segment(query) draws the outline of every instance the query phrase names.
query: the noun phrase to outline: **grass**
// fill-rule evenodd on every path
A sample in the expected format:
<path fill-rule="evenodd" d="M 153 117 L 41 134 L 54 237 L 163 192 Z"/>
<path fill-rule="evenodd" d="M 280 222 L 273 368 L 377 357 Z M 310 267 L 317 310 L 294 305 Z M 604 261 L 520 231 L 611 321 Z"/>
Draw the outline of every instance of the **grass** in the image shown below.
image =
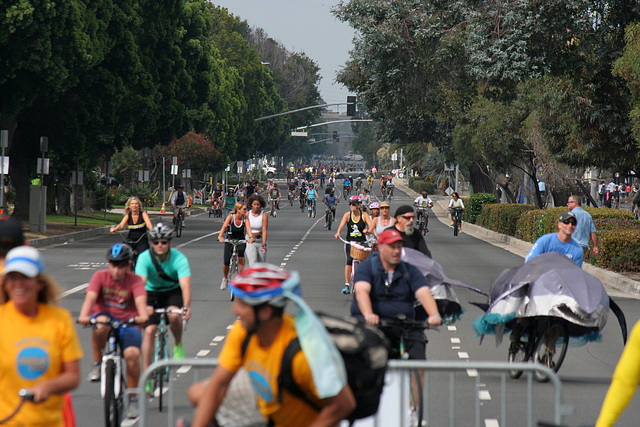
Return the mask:
<path fill-rule="evenodd" d="M 103 212 L 98 212 L 89 214 L 86 213 L 78 214 L 78 225 L 101 226 L 114 225 L 118 223 L 122 220 L 123 215 L 118 213 L 106 213 L 106 220 Z M 75 224 L 75 218 L 73 215 L 69 216 L 53 215 L 47 215 L 46 219 L 47 223 L 70 224 Z"/>

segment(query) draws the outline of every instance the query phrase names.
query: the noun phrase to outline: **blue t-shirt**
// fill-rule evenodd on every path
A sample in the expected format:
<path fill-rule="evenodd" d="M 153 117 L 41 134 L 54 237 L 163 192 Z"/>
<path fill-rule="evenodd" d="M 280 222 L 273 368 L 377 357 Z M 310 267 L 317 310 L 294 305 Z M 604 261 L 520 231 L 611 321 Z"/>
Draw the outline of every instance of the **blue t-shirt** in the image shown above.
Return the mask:
<path fill-rule="evenodd" d="M 332 197 L 330 194 L 326 194 L 328 195 L 325 195 L 325 199 L 328 206 L 331 207 L 335 206 L 338 199 L 338 197 L 334 194 Z"/>
<path fill-rule="evenodd" d="M 311 191 L 311 189 L 307 191 L 307 198 L 310 199 L 316 199 L 317 197 L 317 190 L 313 189 Z"/>
<path fill-rule="evenodd" d="M 553 252 L 557 252 L 563 254 L 574 261 L 578 266 L 582 267 L 583 259 L 583 249 L 573 238 L 570 242 L 566 243 L 561 242 L 556 233 L 550 233 L 540 237 L 534 244 L 525 259 L 525 263 L 527 262 L 536 256 L 544 253 Z"/>
<path fill-rule="evenodd" d="M 158 263 L 166 274 L 176 281 L 167 281 L 159 277 L 150 253 L 151 249 L 143 252 L 138 258 L 135 270 L 136 275 L 147 277 L 145 289 L 148 291 L 167 292 L 179 288 L 178 280 L 182 278 L 191 276 L 190 267 L 186 256 L 176 249 L 170 248 L 170 257 L 163 263 L 157 258 Z"/>
<path fill-rule="evenodd" d="M 370 296 L 373 312 L 384 320 L 394 320 L 398 314 L 404 314 L 408 320 L 414 320 L 414 303 L 416 299 L 415 294 L 420 287 L 428 286 L 427 280 L 414 265 L 402 262 L 397 266 L 390 282 L 388 276 L 388 272 L 383 268 L 379 253 L 373 253 L 368 258 L 357 266 L 353 282 L 364 281 L 372 285 Z M 351 315 L 355 317 L 363 317 L 356 300 L 354 297 L 351 308 Z"/>
<path fill-rule="evenodd" d="M 351 183 L 352 182 L 348 179 L 344 179 L 346 180 L 343 180 L 343 186 L 349 186 Z"/>
<path fill-rule="evenodd" d="M 577 224 L 574 232 L 571 237 L 583 248 L 589 248 L 589 238 L 591 233 L 596 231 L 595 224 L 594 226 L 593 220 L 590 214 L 580 207 L 578 206 L 573 209 L 572 211 L 575 215 L 577 219 Z"/>

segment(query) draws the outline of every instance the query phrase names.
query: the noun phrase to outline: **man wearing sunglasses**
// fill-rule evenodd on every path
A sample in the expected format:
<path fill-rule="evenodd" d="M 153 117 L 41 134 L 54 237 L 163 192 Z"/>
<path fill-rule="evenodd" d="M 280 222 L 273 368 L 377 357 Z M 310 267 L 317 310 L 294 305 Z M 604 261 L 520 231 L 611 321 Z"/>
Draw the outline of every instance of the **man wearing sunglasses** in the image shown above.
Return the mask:
<path fill-rule="evenodd" d="M 172 228 L 159 223 L 148 231 L 151 248 L 140 255 L 136 264 L 135 273 L 141 277 L 147 291 L 147 303 L 149 309 L 164 308 L 175 310 L 182 310 L 182 316 L 174 313 L 168 314 L 170 328 L 174 337 L 175 343 L 173 351 L 173 359 L 184 359 L 184 348 L 182 342 L 182 319 L 187 320 L 191 317 L 191 275 L 189 263 L 185 255 L 171 247 L 173 232 Z M 145 329 L 142 346 L 143 371 L 150 365 L 153 352 L 155 333 L 160 320 L 159 315 L 154 314 L 149 317 L 149 324 Z M 150 383 L 144 386 L 150 387 Z"/>
<path fill-rule="evenodd" d="M 568 211 L 561 214 L 558 221 L 558 232 L 546 234 L 537 239 L 533 246 L 525 258 L 525 263 L 540 254 L 551 252 L 557 252 L 563 254 L 574 261 L 578 266 L 582 267 L 583 259 L 583 249 L 572 237 L 577 224 L 577 217 L 573 212 Z"/>
<path fill-rule="evenodd" d="M 403 238 L 404 242 L 404 247 L 414 249 L 419 251 L 425 255 L 431 258 L 431 253 L 428 248 L 425 240 L 421 233 L 415 233 L 413 225 L 415 221 L 415 215 L 412 207 L 408 205 L 403 205 L 398 207 L 395 213 L 396 222 L 395 224 L 395 228 Z"/>

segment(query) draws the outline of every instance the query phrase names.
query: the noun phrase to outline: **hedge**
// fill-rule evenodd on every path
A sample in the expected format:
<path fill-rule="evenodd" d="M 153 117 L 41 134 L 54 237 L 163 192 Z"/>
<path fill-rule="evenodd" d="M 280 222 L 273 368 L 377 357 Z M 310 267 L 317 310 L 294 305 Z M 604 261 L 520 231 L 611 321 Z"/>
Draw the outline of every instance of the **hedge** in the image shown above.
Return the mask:
<path fill-rule="evenodd" d="M 601 268 L 607 268 L 616 271 L 640 271 L 640 228 L 597 231 L 596 234 L 598 240 L 599 254 L 597 257 L 590 256 L 589 262 Z"/>
<path fill-rule="evenodd" d="M 515 236 L 519 221 L 522 215 L 529 211 L 534 209 L 534 205 L 512 204 L 483 204 L 481 215 L 477 218 L 476 223 L 494 231 L 510 235 Z"/>
<path fill-rule="evenodd" d="M 464 198 L 462 199 L 465 206 L 463 220 L 472 223 L 476 223 L 476 218 L 482 213 L 482 209 L 483 205 L 497 203 L 497 195 L 490 193 L 479 193 L 475 194 L 472 194 L 469 199 Z"/>
<path fill-rule="evenodd" d="M 427 191 L 427 193 L 431 195 L 435 193 L 435 184 L 423 181 L 416 177 L 410 177 L 409 180 L 409 187 L 418 193 L 422 193 L 422 191 Z"/>

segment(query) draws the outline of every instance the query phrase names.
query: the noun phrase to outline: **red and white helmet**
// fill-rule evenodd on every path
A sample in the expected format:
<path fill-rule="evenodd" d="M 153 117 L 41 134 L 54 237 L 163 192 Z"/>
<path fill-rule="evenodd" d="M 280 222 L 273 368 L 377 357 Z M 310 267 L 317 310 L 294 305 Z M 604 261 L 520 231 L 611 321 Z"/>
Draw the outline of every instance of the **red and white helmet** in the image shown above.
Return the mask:
<path fill-rule="evenodd" d="M 361 199 L 358 195 L 354 195 L 349 198 L 349 202 L 352 203 L 361 203 Z"/>
<path fill-rule="evenodd" d="M 266 263 L 258 263 L 253 266 L 240 272 L 232 277 L 229 284 L 231 291 L 235 297 L 250 305 L 257 306 L 265 303 L 277 307 L 282 307 L 286 304 L 286 299 L 283 295 L 282 283 L 292 276 L 289 272 L 274 265 Z"/>

